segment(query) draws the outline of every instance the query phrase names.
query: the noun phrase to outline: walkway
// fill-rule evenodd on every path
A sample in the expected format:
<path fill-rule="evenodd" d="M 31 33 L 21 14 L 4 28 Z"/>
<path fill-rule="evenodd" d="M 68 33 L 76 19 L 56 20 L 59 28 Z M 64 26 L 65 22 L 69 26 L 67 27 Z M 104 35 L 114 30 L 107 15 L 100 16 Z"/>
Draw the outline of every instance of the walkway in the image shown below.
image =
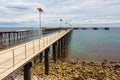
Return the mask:
<path fill-rule="evenodd" d="M 11 48 L 7 50 L 1 51 L 0 54 L 0 80 L 1 80 L 14 71 L 20 67 L 24 65 L 33 58 L 45 49 L 58 40 L 66 34 L 72 30 L 73 29 L 66 29 L 68 30 L 63 30 L 59 32 L 52 34 L 48 36 L 43 37 L 40 39 L 36 39 L 36 40 L 21 44 L 21 45 Z"/>

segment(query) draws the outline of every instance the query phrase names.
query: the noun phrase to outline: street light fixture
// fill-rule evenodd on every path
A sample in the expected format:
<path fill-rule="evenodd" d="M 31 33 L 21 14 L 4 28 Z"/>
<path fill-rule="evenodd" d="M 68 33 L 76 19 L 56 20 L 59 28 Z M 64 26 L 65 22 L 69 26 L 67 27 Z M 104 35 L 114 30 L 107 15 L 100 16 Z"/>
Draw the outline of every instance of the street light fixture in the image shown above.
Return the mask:
<path fill-rule="evenodd" d="M 39 30 L 40 28 L 39 33 L 39 38 L 43 37 L 42 36 L 41 23 L 41 16 L 42 12 L 44 12 L 42 8 L 37 8 L 37 9 L 39 12 L 39 26 L 40 26 Z"/>

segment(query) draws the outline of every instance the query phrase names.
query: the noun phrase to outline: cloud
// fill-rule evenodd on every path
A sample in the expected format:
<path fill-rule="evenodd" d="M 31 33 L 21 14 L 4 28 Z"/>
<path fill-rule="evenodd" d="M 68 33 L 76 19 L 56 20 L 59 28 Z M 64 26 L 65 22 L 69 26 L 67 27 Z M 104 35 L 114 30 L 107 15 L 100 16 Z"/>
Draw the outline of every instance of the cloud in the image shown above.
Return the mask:
<path fill-rule="evenodd" d="M 42 14 L 42 18 L 43 26 L 50 26 L 54 25 L 55 26 L 59 25 L 59 20 L 61 17 L 64 21 L 65 22 L 67 21 L 73 24 L 73 25 L 80 24 L 95 24 L 120 23 L 120 4 L 119 6 L 120 2 L 119 0 L 49 0 L 51 1 L 47 0 L 0 0 L 0 25 L 4 26 L 3 25 L 2 23 L 9 25 L 10 24 L 11 26 L 14 22 L 16 26 L 17 26 L 21 24 L 23 25 L 30 26 L 31 23 L 33 27 L 34 26 L 39 26 L 38 22 L 39 18 L 37 9 L 38 7 L 42 7 L 44 9 L 45 13 Z"/>

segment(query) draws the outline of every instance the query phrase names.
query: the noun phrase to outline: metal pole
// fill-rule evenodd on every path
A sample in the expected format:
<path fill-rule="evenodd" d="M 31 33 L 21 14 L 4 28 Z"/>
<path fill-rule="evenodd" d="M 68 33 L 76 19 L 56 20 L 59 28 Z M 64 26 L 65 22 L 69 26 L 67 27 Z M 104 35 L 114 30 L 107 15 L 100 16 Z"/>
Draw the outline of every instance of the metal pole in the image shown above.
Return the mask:
<path fill-rule="evenodd" d="M 39 40 L 39 51 L 40 49 L 40 38 Z"/>
<path fill-rule="evenodd" d="M 41 38 L 41 12 L 39 12 L 39 23 L 40 29 L 39 27 L 40 31 L 39 29 L 39 35 Z"/>
<path fill-rule="evenodd" d="M 60 19 L 60 27 L 62 30 L 62 19 Z"/>
<path fill-rule="evenodd" d="M 34 53 L 34 40 L 33 42 L 33 55 Z"/>
<path fill-rule="evenodd" d="M 15 65 L 15 59 L 14 48 L 13 50 L 13 69 Z"/>
<path fill-rule="evenodd" d="M 61 27 L 62 25 L 61 20 L 60 22 L 60 28 L 63 28 Z"/>
<path fill-rule="evenodd" d="M 25 60 L 27 56 L 26 51 L 26 44 L 25 47 Z"/>

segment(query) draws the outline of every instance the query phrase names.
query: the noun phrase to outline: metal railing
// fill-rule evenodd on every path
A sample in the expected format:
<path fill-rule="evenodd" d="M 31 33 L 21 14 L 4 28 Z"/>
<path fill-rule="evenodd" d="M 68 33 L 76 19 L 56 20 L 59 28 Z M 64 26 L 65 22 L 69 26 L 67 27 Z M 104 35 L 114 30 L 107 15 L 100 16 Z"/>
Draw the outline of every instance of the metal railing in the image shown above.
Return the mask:
<path fill-rule="evenodd" d="M 35 56 L 49 46 L 59 39 L 71 30 L 69 29 L 70 30 L 65 30 L 52 34 L 48 36 L 42 37 L 41 39 L 37 39 L 27 43 L 23 44 L 22 44 L 19 46 L 17 46 L 13 48 L 7 49 L 9 50 L 1 51 L 0 54 L 0 80 L 6 76 L 10 73 L 12 72 L 24 64 Z"/>
<path fill-rule="evenodd" d="M 13 38 L 13 37 L 9 39 L 8 38 L 0 40 L 0 44 L 1 46 L 4 45 L 6 47 L 2 49 L 0 49 L 0 50 L 4 50 L 4 49 L 12 47 L 25 42 L 33 40 L 38 38 L 38 34 L 37 33 L 35 34 L 29 34 L 26 36 L 20 36 Z"/>

